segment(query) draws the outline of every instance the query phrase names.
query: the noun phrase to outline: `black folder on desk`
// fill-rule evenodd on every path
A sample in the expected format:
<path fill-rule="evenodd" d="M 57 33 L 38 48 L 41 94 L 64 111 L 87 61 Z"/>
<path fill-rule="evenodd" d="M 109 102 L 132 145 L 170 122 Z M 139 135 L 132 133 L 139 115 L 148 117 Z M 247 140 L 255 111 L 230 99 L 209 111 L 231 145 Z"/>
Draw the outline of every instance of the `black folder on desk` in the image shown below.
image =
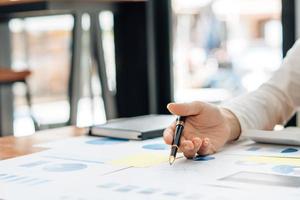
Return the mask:
<path fill-rule="evenodd" d="M 133 117 L 127 118 L 123 118 L 109 121 L 104 124 L 91 127 L 90 132 L 91 135 L 99 136 L 103 136 L 117 138 L 129 139 L 138 140 L 142 140 L 149 139 L 162 136 L 164 129 L 168 127 L 171 123 L 175 121 L 175 117 L 171 115 L 145 115 L 143 116 Z"/>

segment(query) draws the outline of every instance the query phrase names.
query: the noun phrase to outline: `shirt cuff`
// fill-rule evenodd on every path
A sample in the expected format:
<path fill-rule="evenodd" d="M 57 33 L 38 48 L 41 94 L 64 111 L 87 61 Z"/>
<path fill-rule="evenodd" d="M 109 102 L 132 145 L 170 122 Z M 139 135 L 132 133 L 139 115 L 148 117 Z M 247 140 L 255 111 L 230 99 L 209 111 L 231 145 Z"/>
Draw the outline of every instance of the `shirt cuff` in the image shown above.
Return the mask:
<path fill-rule="evenodd" d="M 223 104 L 222 103 L 221 107 L 227 109 L 233 113 L 239 122 L 241 130 L 241 133 L 238 139 L 236 140 L 240 140 L 243 136 L 243 132 L 246 130 L 250 129 L 251 125 L 249 125 L 249 124 L 245 118 L 243 111 L 240 109 L 240 105 L 237 105 L 233 102 L 227 102 Z"/>

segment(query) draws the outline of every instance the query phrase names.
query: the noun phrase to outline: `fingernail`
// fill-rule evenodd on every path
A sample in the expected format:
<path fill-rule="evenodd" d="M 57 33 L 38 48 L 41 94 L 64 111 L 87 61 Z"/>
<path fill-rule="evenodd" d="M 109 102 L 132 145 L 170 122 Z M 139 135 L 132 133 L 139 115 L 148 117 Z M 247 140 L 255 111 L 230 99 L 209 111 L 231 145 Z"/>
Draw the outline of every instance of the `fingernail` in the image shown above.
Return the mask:
<path fill-rule="evenodd" d="M 183 149 L 185 149 L 186 145 L 184 144 L 180 144 L 180 148 Z"/>
<path fill-rule="evenodd" d="M 184 150 L 188 151 L 189 149 L 188 145 L 184 145 L 183 149 L 184 147 Z"/>
<path fill-rule="evenodd" d="M 204 144 L 206 147 L 209 143 L 209 140 L 207 139 L 208 138 L 204 139 Z"/>
<path fill-rule="evenodd" d="M 169 103 L 167 106 L 168 110 L 170 107 L 173 103 Z"/>
<path fill-rule="evenodd" d="M 189 150 L 189 148 L 187 144 L 186 143 L 183 147 L 184 150 L 187 151 Z"/>

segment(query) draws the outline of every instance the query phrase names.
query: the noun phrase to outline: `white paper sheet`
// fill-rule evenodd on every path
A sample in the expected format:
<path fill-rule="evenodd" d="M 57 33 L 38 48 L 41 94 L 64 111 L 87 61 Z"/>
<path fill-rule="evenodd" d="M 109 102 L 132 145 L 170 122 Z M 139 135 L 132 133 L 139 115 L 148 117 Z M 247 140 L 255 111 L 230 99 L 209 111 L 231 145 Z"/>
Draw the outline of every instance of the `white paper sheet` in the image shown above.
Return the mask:
<path fill-rule="evenodd" d="M 279 145 L 261 144 L 248 140 L 242 142 L 237 145 L 233 146 L 230 147 L 225 150 L 227 154 L 238 155 L 242 155 L 261 156 L 284 157 L 289 158 L 300 158 L 300 147 L 298 146 L 291 146 Z"/>
<path fill-rule="evenodd" d="M 266 157 L 264 153 L 269 156 L 268 146 L 263 146 L 253 154 L 244 152 L 253 145 L 246 142 L 239 143 L 234 146 L 228 146 L 221 152 L 214 155 L 204 157 L 200 156 L 190 160 L 179 157 L 171 167 L 167 162 L 169 147 L 164 144 L 161 138 L 139 142 L 135 141 L 117 141 L 103 138 L 87 137 L 79 137 L 73 139 L 47 144 L 49 149 L 50 145 L 53 149 L 42 152 L 0 162 L 0 199 L 41 199 L 45 200 L 66 199 L 147 199 L 226 199 L 248 199 L 261 198 L 282 200 L 283 194 L 285 199 L 299 199 L 300 191 L 300 163 L 297 158 L 289 157 Z M 280 147 L 274 147 L 271 152 L 277 155 Z M 257 151 L 262 149 L 267 151 Z"/>
<path fill-rule="evenodd" d="M 143 141 L 130 141 L 106 138 L 90 137 L 80 137 L 72 140 L 66 140 L 65 143 L 61 142 L 51 144 L 47 144 L 48 147 L 52 146 L 54 148 L 46 152 L 44 156 L 51 158 L 62 159 L 67 159 L 80 161 L 84 161 L 94 163 L 103 163 L 127 167 L 133 166 L 138 167 L 147 167 L 161 163 L 168 163 L 169 146 L 165 144 L 161 138 Z"/>
<path fill-rule="evenodd" d="M 41 191 L 45 190 L 47 194 L 50 194 L 52 190 L 55 192 L 64 192 L 69 188 L 71 189 L 80 185 L 88 182 L 92 179 L 96 178 L 100 179 L 103 175 L 111 173 L 115 171 L 122 170 L 122 168 L 103 164 L 59 159 L 48 158 L 43 155 L 47 152 L 40 152 L 42 153 L 37 153 L 12 159 L 6 160 L 0 162 L 0 185 L 4 185 L 4 187 L 0 187 L 0 195 L 15 193 L 14 195 L 22 194 L 22 191 Z M 35 197 L 35 192 L 31 194 Z M 0 199 L 4 197 L 1 195 Z"/>

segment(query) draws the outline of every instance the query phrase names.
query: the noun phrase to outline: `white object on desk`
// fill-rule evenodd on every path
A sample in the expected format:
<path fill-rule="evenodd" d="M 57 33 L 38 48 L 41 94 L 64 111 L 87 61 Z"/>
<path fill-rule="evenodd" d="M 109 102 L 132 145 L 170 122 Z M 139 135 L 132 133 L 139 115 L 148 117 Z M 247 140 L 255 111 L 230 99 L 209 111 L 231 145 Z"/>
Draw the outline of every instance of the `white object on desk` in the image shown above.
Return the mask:
<path fill-rule="evenodd" d="M 283 154 L 291 157 L 278 157 L 282 147 L 271 145 L 260 145 L 249 143 L 231 145 L 231 151 L 225 150 L 216 154 L 205 157 L 198 156 L 194 159 L 179 158 L 173 166 L 168 165 L 169 146 L 165 145 L 162 138 L 140 141 L 133 141 L 108 138 L 99 138 L 83 136 L 49 144 L 53 149 L 29 155 L 0 162 L 0 199 L 24 199 L 37 200 L 82 199 L 92 200 L 97 199 L 120 199 L 124 200 L 147 199 L 162 199 L 166 200 L 181 199 L 210 199 L 251 200 L 257 198 L 258 193 L 260 199 L 282 200 L 282 193 L 287 200 L 298 200 L 300 195 L 299 159 L 295 157 L 300 151 Z M 250 148 L 253 148 L 248 154 L 243 153 Z M 262 146 L 260 150 L 256 148 Z"/>
<path fill-rule="evenodd" d="M 300 128 L 294 127 L 290 127 L 279 131 L 273 131 L 253 130 L 248 130 L 243 134 L 247 137 L 251 139 L 256 142 L 261 143 L 277 144 L 288 145 L 295 145 L 300 146 Z"/>

